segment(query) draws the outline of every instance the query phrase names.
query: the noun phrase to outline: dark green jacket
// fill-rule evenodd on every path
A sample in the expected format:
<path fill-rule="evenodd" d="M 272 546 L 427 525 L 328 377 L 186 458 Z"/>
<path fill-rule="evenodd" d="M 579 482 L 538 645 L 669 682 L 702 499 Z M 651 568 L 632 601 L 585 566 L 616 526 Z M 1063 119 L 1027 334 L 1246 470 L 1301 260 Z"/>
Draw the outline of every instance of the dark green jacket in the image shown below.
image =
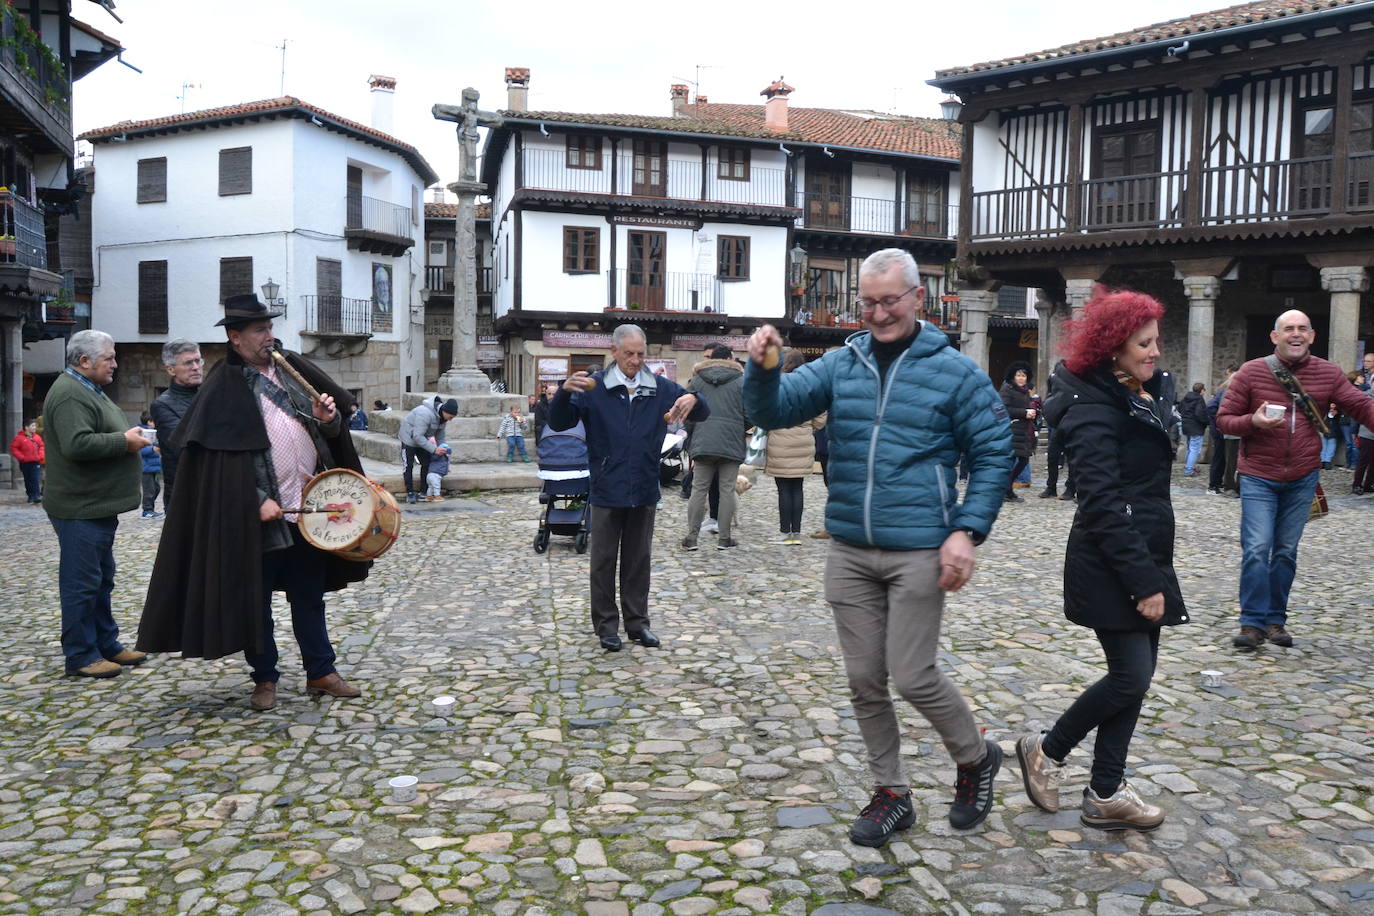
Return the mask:
<path fill-rule="evenodd" d="M 121 409 L 107 397 L 93 391 L 64 371 L 56 379 L 44 402 L 44 429 L 46 448 L 46 479 L 42 506 L 50 517 L 65 519 L 90 519 L 109 518 L 139 506 L 142 462 L 137 452 L 129 452 L 124 433 L 131 425 Z"/>

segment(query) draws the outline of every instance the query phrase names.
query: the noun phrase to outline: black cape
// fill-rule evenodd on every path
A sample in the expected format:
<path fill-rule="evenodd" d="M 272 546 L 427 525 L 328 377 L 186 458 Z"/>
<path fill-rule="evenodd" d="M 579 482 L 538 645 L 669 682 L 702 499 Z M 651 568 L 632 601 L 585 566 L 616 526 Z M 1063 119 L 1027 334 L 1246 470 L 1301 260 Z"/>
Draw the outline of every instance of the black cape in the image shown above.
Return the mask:
<path fill-rule="evenodd" d="M 177 480 L 146 597 L 136 645 L 145 652 L 181 652 L 182 656 L 214 659 L 264 645 L 261 623 L 263 532 L 253 465 L 254 453 L 271 447 L 259 407 L 243 372 L 241 359 L 233 351 L 207 374 L 198 395 L 171 436 L 179 454 Z M 354 398 L 314 365 L 297 354 L 285 353 L 288 361 L 318 391 L 332 395 L 342 418 L 349 414 Z M 333 591 L 366 578 L 371 564 L 349 561 L 328 554 L 325 590 Z M 325 438 L 331 452 L 331 466 L 361 471 L 361 465 L 345 422 L 336 438 Z"/>

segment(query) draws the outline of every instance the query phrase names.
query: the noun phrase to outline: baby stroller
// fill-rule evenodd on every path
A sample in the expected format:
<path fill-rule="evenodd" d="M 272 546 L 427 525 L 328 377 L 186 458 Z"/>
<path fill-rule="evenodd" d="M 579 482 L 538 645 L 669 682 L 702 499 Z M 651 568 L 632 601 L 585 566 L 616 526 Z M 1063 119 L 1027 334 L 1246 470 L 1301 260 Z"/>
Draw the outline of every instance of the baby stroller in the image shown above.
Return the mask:
<path fill-rule="evenodd" d="M 548 550 L 551 534 L 572 537 L 574 550 L 579 554 L 586 553 L 589 535 L 589 502 L 590 477 L 584 425 L 580 422 L 565 431 L 554 431 L 546 426 L 538 443 L 538 476 L 543 482 L 538 502 L 544 507 L 533 543 L 534 552 L 541 554 Z"/>
<path fill-rule="evenodd" d="M 683 473 L 685 464 L 683 455 L 688 436 L 685 430 L 680 429 L 666 433 L 661 449 L 660 466 L 659 471 L 661 484 L 668 485 L 675 481 Z"/>

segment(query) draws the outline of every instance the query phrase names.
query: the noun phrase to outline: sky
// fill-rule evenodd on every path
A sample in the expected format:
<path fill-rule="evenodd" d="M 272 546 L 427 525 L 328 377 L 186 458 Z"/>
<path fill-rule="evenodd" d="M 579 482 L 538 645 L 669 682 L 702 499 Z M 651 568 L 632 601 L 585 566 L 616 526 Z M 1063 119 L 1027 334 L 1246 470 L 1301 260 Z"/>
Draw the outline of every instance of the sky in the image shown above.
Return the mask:
<path fill-rule="evenodd" d="M 111 60 L 75 85 L 75 131 L 274 97 L 283 91 L 344 118 L 371 123 L 370 74 L 396 77 L 393 135 L 418 148 L 446 184 L 458 176 L 455 125 L 432 118 L 434 103 L 458 104 L 467 85 L 480 91 L 482 109 L 505 108 L 504 67 L 523 66 L 531 69 L 530 110 L 670 114 L 669 85 L 694 82 L 711 101 L 761 105 L 760 91 L 780 75 L 796 89 L 789 99 L 793 106 L 876 110 L 937 118 L 943 93 L 925 84 L 936 70 L 1013 56 L 1224 7 L 1219 0 L 1140 0 L 1122 4 L 1097 0 L 965 0 L 900 4 L 854 0 L 840 5 L 803 0 L 789 5 L 743 0 L 699 0 L 695 5 L 661 3 L 435 0 L 116 0 L 120 24 L 94 2 L 74 1 L 73 15 L 118 39 L 126 49 L 122 58 L 142 73 Z"/>

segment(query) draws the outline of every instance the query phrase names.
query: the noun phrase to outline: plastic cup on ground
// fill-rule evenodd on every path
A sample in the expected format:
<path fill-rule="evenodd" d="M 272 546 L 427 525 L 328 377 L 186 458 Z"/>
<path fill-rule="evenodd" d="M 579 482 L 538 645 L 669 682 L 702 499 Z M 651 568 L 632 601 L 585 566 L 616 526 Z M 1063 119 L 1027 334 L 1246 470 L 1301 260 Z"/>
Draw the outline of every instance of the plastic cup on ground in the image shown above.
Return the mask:
<path fill-rule="evenodd" d="M 1200 672 L 1201 684 L 1204 687 L 1219 687 L 1223 686 L 1223 673 L 1215 670 L 1204 670 Z"/>
<path fill-rule="evenodd" d="M 431 709 L 433 714 L 438 717 L 445 718 L 450 717 L 456 705 L 456 700 L 453 696 L 443 695 L 433 699 L 431 703 Z"/>
<path fill-rule="evenodd" d="M 391 790 L 391 801 L 398 804 L 402 804 L 415 801 L 418 795 L 417 784 L 418 780 L 416 776 L 403 775 L 391 778 L 388 783 Z"/>

